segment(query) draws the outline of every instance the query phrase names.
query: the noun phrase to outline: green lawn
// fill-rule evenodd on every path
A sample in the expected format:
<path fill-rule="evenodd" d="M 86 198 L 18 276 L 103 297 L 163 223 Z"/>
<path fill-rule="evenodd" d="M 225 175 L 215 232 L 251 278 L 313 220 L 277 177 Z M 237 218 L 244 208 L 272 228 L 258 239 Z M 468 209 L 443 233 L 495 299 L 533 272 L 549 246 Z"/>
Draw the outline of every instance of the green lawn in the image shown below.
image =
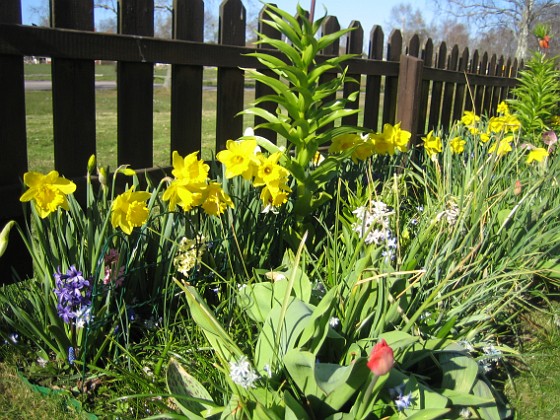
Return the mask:
<path fill-rule="evenodd" d="M 43 172 L 51 170 L 54 164 L 54 151 L 52 112 L 52 95 L 50 91 L 27 91 L 26 95 L 28 150 L 29 169 Z M 101 165 L 109 165 L 113 170 L 116 166 L 117 140 L 117 93 L 115 89 L 109 90 L 97 90 L 96 98 L 97 157 Z M 170 153 L 170 91 L 163 88 L 155 88 L 154 93 L 154 166 L 168 166 Z M 215 124 L 216 92 L 212 90 L 205 90 L 203 94 L 202 149 L 202 158 L 209 159 L 212 155 L 215 142 Z M 247 89 L 246 102 L 250 101 L 254 91 Z M 250 118 L 245 121 L 250 125 Z"/>

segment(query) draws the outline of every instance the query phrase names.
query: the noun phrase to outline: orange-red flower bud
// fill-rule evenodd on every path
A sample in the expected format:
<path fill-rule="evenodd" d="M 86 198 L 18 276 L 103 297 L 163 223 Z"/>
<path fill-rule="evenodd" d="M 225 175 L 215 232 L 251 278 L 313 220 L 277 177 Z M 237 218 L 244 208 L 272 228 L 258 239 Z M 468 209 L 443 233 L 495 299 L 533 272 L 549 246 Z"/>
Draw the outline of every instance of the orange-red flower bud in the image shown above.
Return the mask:
<path fill-rule="evenodd" d="M 538 40 L 540 48 L 547 49 L 549 48 L 550 37 L 547 35 L 546 35 L 542 38 L 541 38 Z"/>
<path fill-rule="evenodd" d="M 367 364 L 368 368 L 377 376 L 381 376 L 387 374 L 391 369 L 394 363 L 394 357 L 392 348 L 388 345 L 385 339 L 381 339 L 380 342 L 375 345 L 371 352 L 370 357 Z"/>

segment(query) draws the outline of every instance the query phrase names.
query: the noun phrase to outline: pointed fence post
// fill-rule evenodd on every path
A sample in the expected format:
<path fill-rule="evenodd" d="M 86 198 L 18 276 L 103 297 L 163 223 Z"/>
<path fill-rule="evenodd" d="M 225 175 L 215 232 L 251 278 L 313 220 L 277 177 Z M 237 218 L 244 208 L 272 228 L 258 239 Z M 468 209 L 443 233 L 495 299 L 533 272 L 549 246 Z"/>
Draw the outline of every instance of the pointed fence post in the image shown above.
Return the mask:
<path fill-rule="evenodd" d="M 180 65 L 174 64 L 171 68 L 172 77 L 171 90 L 171 147 L 170 152 L 176 151 L 182 156 L 201 150 L 202 122 L 203 72 L 203 66 Z M 179 40 L 197 41 L 202 43 L 204 28 L 204 4 L 202 0 L 174 0 L 173 29 L 173 38 Z"/>
<path fill-rule="evenodd" d="M 411 56 L 401 55 L 400 61 L 397 91 L 397 103 L 396 122 L 400 121 L 402 129 L 408 131 L 412 134 L 410 142 L 412 147 L 417 144 L 417 131 L 419 115 L 419 108 L 421 101 L 422 86 L 423 66 L 423 60 Z"/>
<path fill-rule="evenodd" d="M 24 77 L 24 68 L 22 56 L 0 54 L 0 84 L 1 88 L 0 103 L 0 142 L 2 149 L 0 156 L 0 193 L 3 199 L 2 216 L 0 220 L 0 230 L 4 227 L 7 222 L 14 220 L 23 227 L 25 220 L 19 198 L 21 191 L 21 178 L 28 169 Z M 13 270 L 22 278 L 32 275 L 32 268 L 31 259 L 22 240 L 16 230 L 12 229 L 6 251 L 0 259 L 0 285 L 14 282 Z M 20 0 L 1 0 L 0 5 L 0 23 L 21 24 L 21 5 Z"/>
<path fill-rule="evenodd" d="M 363 125 L 368 128 L 378 131 L 379 125 L 381 86 L 381 75 L 368 75 L 366 78 L 366 83 L 364 113 Z M 368 59 L 377 60 L 382 60 L 383 56 L 383 49 L 384 35 L 381 26 L 375 25 L 370 32 L 370 42 L 369 46 Z"/>
<path fill-rule="evenodd" d="M 131 62 L 119 61 L 117 65 L 117 73 L 118 143 L 117 158 L 118 164 L 129 164 L 136 168 L 144 168 L 151 167 L 153 162 L 153 63 L 143 61 L 143 47 L 142 40 L 137 40 L 138 54 L 142 62 Z M 154 32 L 154 0 L 120 0 L 119 32 L 128 35 L 153 36 Z"/>
<path fill-rule="evenodd" d="M 244 71 L 236 67 L 219 67 L 217 75 L 217 105 L 216 128 L 216 152 L 225 149 L 227 139 L 235 139 L 241 136 L 243 132 L 243 118 L 236 115 L 243 110 L 244 102 Z M 220 7 L 219 44 L 245 46 L 246 11 L 241 0 L 224 0 Z"/>
<path fill-rule="evenodd" d="M 363 46 L 363 41 L 364 31 L 359 21 L 352 21 L 349 26 L 354 29 L 347 34 L 346 54 L 356 54 L 361 55 Z M 358 109 L 360 101 L 361 75 L 359 74 L 349 74 L 348 77 L 353 79 L 358 83 L 350 82 L 344 83 L 344 92 L 343 94 L 345 98 L 354 93 L 357 94 L 356 100 L 347 104 L 347 108 L 354 109 Z M 357 114 L 342 118 L 342 125 L 351 125 L 358 126 L 358 114 Z"/>

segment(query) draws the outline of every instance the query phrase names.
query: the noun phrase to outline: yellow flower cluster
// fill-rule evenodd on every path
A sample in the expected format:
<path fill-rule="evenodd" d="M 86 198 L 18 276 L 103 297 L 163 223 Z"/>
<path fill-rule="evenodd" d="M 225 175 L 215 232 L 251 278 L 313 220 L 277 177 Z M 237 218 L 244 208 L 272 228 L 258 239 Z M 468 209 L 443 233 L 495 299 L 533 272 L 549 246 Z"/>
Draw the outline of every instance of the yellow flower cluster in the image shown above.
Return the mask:
<path fill-rule="evenodd" d="M 147 204 L 147 200 L 150 198 L 151 194 L 145 191 L 134 191 L 134 186 L 125 192 L 117 196 L 113 202 L 111 208 L 111 223 L 114 228 L 120 228 L 125 234 L 130 235 L 134 227 L 140 227 L 145 223 L 149 215 L 149 210 Z"/>
<path fill-rule="evenodd" d="M 465 111 L 461 121 L 471 134 L 477 135 L 482 143 L 486 143 L 493 138 L 496 142 L 489 147 L 488 152 L 498 156 L 502 156 L 512 151 L 512 144 L 515 139 L 515 134 L 521 127 L 520 122 L 516 116 L 510 113 L 507 103 L 503 101 L 497 107 L 497 113 L 498 115 L 489 119 L 486 131 L 480 131 L 477 123 L 481 120 L 479 117 L 471 111 Z M 526 161 L 527 165 L 533 162 L 542 162 L 548 155 L 548 151 L 542 147 L 536 148 L 531 145 Z M 459 137 L 455 137 L 450 143 L 453 152 L 455 153 L 458 146 Z"/>
<path fill-rule="evenodd" d="M 408 149 L 408 144 L 411 137 L 411 133 L 400 128 L 400 123 L 393 125 L 386 123 L 383 128 L 383 132 L 379 133 L 370 133 L 364 136 L 357 134 L 345 134 L 334 138 L 328 150 L 330 154 L 338 154 L 346 151 L 352 149 L 351 157 L 353 161 L 364 160 L 370 157 L 374 154 L 385 155 L 394 155 L 395 151 L 406 152 Z"/>
<path fill-rule="evenodd" d="M 58 172 L 53 170 L 46 175 L 36 172 L 31 171 L 24 174 L 24 182 L 29 188 L 20 198 L 20 202 L 27 202 L 33 200 L 36 210 L 41 218 L 45 218 L 51 213 L 55 211 L 60 207 L 66 210 L 69 208 L 67 199 L 67 195 L 72 194 L 76 189 L 76 185 L 71 181 L 59 176 Z"/>
<path fill-rule="evenodd" d="M 217 216 L 223 214 L 228 206 L 234 208 L 233 203 L 229 196 L 223 191 L 219 183 L 213 182 L 208 183 L 208 177 L 209 167 L 204 161 L 197 158 L 198 152 L 194 152 L 185 157 L 181 157 L 177 151 L 174 151 L 172 155 L 173 168 L 172 173 L 174 177 L 161 198 L 165 201 L 169 201 L 169 210 L 174 211 L 177 206 L 181 207 L 185 212 L 190 210 L 195 207 L 201 206 L 207 214 Z"/>
<path fill-rule="evenodd" d="M 424 148 L 426 152 L 431 159 L 435 159 L 438 153 L 442 153 L 442 142 L 440 137 L 433 135 L 433 130 L 427 134 L 427 136 L 422 138 L 424 143 Z"/>
<path fill-rule="evenodd" d="M 216 157 L 226 168 L 225 174 L 228 179 L 237 176 L 241 176 L 245 179 L 253 182 L 254 187 L 263 187 L 260 197 L 265 206 L 279 207 L 287 201 L 288 197 L 291 190 L 288 184 L 289 171 L 278 163 L 283 154 L 280 152 L 273 153 L 268 157 L 261 153 L 259 148 L 255 139 L 246 139 L 237 141 L 231 140 L 227 141 L 225 150 L 219 152 Z"/>
<path fill-rule="evenodd" d="M 493 138 L 497 138 L 497 143 L 493 145 L 489 148 L 489 153 L 495 153 L 499 156 L 506 154 L 512 150 L 511 143 L 514 139 L 513 134 L 517 132 L 521 126 L 520 122 L 516 116 L 510 113 L 507 103 L 503 101 L 497 107 L 497 111 L 498 115 L 489 119 L 486 131 L 480 131 L 478 123 L 481 118 L 471 111 L 465 111 L 461 121 L 471 134 L 478 135 L 481 142 L 486 143 Z"/>

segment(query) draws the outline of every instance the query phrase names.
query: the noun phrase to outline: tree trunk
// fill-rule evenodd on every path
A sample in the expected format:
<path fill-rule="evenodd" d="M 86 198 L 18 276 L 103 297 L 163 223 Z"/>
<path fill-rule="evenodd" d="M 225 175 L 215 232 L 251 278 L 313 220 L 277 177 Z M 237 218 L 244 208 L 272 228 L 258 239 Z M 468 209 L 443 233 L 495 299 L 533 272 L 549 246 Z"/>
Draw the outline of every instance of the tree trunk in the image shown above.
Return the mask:
<path fill-rule="evenodd" d="M 523 12 L 519 23 L 516 56 L 519 60 L 520 59 L 526 60 L 528 51 L 528 41 L 530 33 L 529 27 L 533 17 L 534 11 L 534 0 L 526 0 L 524 6 Z"/>

